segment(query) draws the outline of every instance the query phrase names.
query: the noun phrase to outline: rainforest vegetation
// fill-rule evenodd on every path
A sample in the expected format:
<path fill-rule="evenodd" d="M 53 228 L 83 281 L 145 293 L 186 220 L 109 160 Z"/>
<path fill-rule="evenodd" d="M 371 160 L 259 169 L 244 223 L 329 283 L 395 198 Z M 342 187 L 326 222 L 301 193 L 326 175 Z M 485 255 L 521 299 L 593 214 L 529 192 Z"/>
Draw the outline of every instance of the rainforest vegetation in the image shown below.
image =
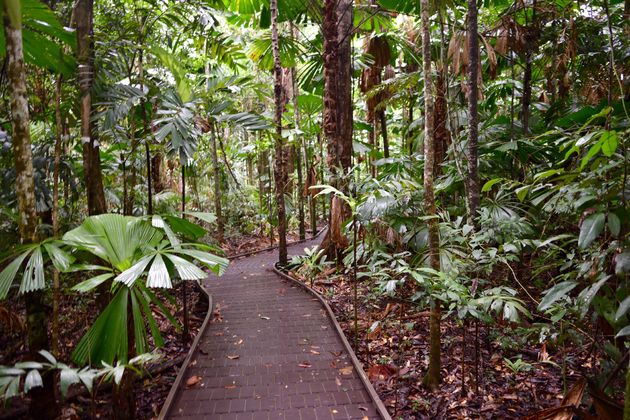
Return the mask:
<path fill-rule="evenodd" d="M 373 385 L 393 418 L 574 418 L 630 419 L 630 164 L 630 0 L 0 0 L 4 25 L 0 41 L 0 418 L 155 418 L 209 306 L 196 284 L 224 273 L 232 255 L 277 245 L 277 266 L 321 293 L 329 302 Z M 287 243 L 321 234 L 320 245 L 290 259 Z"/>

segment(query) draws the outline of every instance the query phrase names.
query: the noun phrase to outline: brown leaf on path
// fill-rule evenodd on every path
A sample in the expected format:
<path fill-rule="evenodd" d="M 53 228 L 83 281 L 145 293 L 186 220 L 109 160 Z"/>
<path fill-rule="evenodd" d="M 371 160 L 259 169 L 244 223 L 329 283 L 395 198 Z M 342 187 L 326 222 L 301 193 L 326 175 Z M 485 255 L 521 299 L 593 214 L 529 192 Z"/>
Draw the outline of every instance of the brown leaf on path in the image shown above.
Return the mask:
<path fill-rule="evenodd" d="M 238 355 L 227 355 L 227 359 L 234 360 L 236 360 L 240 358 L 240 356 Z"/>
<path fill-rule="evenodd" d="M 353 371 L 353 367 L 351 366 L 347 366 L 343 368 L 340 368 L 339 370 L 342 375 L 351 375 Z"/>
<path fill-rule="evenodd" d="M 341 386 L 342 384 L 342 383 L 339 377 L 336 377 L 335 380 L 335 382 L 337 386 Z"/>
<path fill-rule="evenodd" d="M 311 353 L 315 355 L 320 355 L 321 353 L 315 350 L 311 349 L 310 352 Z"/>
<path fill-rule="evenodd" d="M 189 388 L 193 387 L 199 383 L 202 379 L 202 377 L 195 375 L 190 377 L 189 377 L 186 382 L 186 387 Z"/>
<path fill-rule="evenodd" d="M 310 368 L 311 366 L 310 362 L 304 361 L 300 363 L 299 362 L 298 366 L 304 368 Z"/>

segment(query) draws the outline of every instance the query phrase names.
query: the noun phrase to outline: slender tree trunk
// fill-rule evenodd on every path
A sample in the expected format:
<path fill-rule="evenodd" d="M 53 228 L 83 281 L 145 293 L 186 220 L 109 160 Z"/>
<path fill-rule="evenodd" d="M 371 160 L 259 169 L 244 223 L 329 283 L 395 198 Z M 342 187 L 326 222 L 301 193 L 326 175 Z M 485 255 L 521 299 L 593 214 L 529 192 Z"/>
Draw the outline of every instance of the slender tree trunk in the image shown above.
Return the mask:
<path fill-rule="evenodd" d="M 218 160 L 216 140 L 216 131 L 215 124 L 211 122 L 210 133 L 210 139 L 213 168 L 214 194 L 214 201 L 215 213 L 217 220 L 217 240 L 222 243 L 224 239 L 224 228 L 221 204 L 220 172 Z"/>
<path fill-rule="evenodd" d="M 433 216 L 428 221 L 428 236 L 429 260 L 431 268 L 440 271 L 439 230 L 434 192 L 434 184 L 435 162 L 433 114 L 434 106 L 431 58 L 431 46 L 428 5 L 428 0 L 421 0 L 422 14 L 422 33 L 424 85 L 425 117 L 424 156 L 425 160 L 424 169 L 424 204 L 426 216 Z M 427 374 L 424 380 L 427 387 L 435 390 L 441 381 L 441 334 L 440 330 L 441 310 L 439 301 L 434 299 L 431 303 L 429 365 Z"/>
<path fill-rule="evenodd" d="M 305 217 L 305 197 L 303 189 L 304 182 L 303 177 L 303 156 L 302 151 L 303 137 L 301 134 L 295 146 L 296 169 L 298 185 L 297 189 L 298 199 L 298 212 L 299 234 L 299 239 L 302 240 L 306 238 Z M 292 94 L 294 112 L 295 126 L 296 131 L 300 129 L 300 113 L 298 101 L 299 89 L 296 79 L 296 69 L 292 67 L 291 72 Z M 295 26 L 291 23 L 291 35 L 293 39 L 297 39 Z"/>
<path fill-rule="evenodd" d="M 18 224 L 21 242 L 26 244 L 37 240 L 37 219 L 30 132 L 29 123 L 29 115 L 22 39 L 21 10 L 21 1 L 6 1 L 2 2 L 7 65 L 7 77 L 9 85 L 12 132 L 12 142 L 16 175 L 16 192 L 19 213 Z M 43 299 L 43 292 L 39 290 L 28 293 L 25 297 L 29 351 L 34 360 L 41 359 L 37 351 L 49 348 L 47 332 L 47 316 Z M 43 375 L 43 387 L 38 387 L 31 390 L 31 402 L 29 413 L 33 418 L 50 419 L 56 418 L 60 411 L 55 398 L 55 376 L 49 373 Z"/>
<path fill-rule="evenodd" d="M 187 300 L 187 282 L 184 280 L 182 280 L 182 296 L 183 306 L 182 308 L 183 314 L 182 344 L 187 344 L 190 338 L 189 329 L 188 303 Z M 186 217 L 185 213 L 186 209 L 186 167 L 185 162 L 181 162 L 182 190 L 182 194 L 181 209 L 182 213 L 181 217 L 184 218 Z"/>
<path fill-rule="evenodd" d="M 390 157 L 389 147 L 389 143 L 387 129 L 386 115 L 385 110 L 381 110 L 379 113 L 380 125 L 381 133 L 383 141 L 383 152 L 385 159 Z"/>
<path fill-rule="evenodd" d="M 146 108 L 146 101 L 142 100 L 140 105 L 141 107 L 141 113 L 143 121 L 143 131 L 145 138 L 144 143 L 146 167 L 147 204 L 147 215 L 153 215 L 153 193 L 152 182 L 153 178 L 152 171 L 152 162 L 149 139 L 152 134 L 149 122 L 149 120 Z M 143 50 L 140 48 L 138 62 L 140 86 L 141 90 L 144 91 L 144 75 L 143 54 Z"/>
<path fill-rule="evenodd" d="M 104 193 L 100 160 L 99 144 L 92 134 L 92 129 L 90 120 L 92 107 L 90 92 L 94 75 L 92 51 L 93 35 L 93 0 L 77 0 L 74 13 L 77 24 L 77 60 L 79 64 L 78 76 L 81 101 L 81 138 L 83 150 L 84 177 L 87 191 L 88 211 L 90 215 L 102 214 L 107 212 L 107 208 Z"/>
<path fill-rule="evenodd" d="M 287 223 L 284 196 L 285 189 L 287 184 L 286 161 L 286 155 L 284 143 L 282 136 L 282 115 L 283 111 L 282 96 L 282 71 L 280 59 L 278 35 L 278 11 L 277 0 L 271 0 L 270 8 L 272 25 L 272 46 L 274 62 L 274 84 L 275 110 L 274 121 L 276 130 L 275 139 L 276 158 L 274 169 L 278 218 L 279 252 L 279 264 L 284 265 L 288 263 L 286 236 Z"/>
<path fill-rule="evenodd" d="M 476 219 L 480 204 L 480 190 L 478 168 L 478 90 L 479 64 L 479 54 L 477 7 L 476 0 L 468 0 L 468 48 L 469 54 L 468 77 L 468 100 L 469 122 L 468 159 L 468 194 L 469 208 L 468 223 L 473 226 L 477 226 Z"/>
<path fill-rule="evenodd" d="M 56 83 L 55 100 L 55 118 L 56 128 L 55 133 L 54 160 L 53 183 L 53 195 L 52 220 L 53 236 L 58 238 L 59 232 L 59 189 L 60 167 L 61 154 L 63 134 L 63 128 L 61 110 L 62 76 L 58 74 Z M 57 269 L 53 269 L 53 301 L 52 322 L 51 337 L 52 341 L 51 346 L 52 351 L 55 356 L 59 356 L 59 326 L 60 274 Z"/>

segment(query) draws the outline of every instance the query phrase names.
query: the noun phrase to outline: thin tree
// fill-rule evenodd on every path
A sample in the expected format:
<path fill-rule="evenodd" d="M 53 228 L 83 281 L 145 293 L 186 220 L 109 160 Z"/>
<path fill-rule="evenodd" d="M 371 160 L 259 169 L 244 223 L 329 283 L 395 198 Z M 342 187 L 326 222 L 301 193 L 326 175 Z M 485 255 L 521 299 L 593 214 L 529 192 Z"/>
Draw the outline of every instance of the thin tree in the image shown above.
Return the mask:
<path fill-rule="evenodd" d="M 274 63 L 274 86 L 275 108 L 274 121 L 276 130 L 275 143 L 275 157 L 274 174 L 275 180 L 278 223 L 279 249 L 279 263 L 285 266 L 288 262 L 286 239 L 286 211 L 284 197 L 285 189 L 287 184 L 286 155 L 284 148 L 284 142 L 282 136 L 282 116 L 283 112 L 282 93 L 282 71 L 280 59 L 278 33 L 278 11 L 277 0 L 271 0 L 270 8 L 272 24 L 272 47 Z"/>
<path fill-rule="evenodd" d="M 91 113 L 92 109 L 91 88 L 94 76 L 93 59 L 93 0 L 77 0 L 74 11 L 75 20 L 77 25 L 77 46 L 78 78 L 80 94 L 81 138 L 83 153 L 84 177 L 87 191 L 88 213 L 92 215 L 107 213 L 107 208 L 103 186 L 100 158 L 99 144 L 92 134 Z"/>
<path fill-rule="evenodd" d="M 468 0 L 468 34 L 467 38 L 469 55 L 468 74 L 468 101 L 469 121 L 468 158 L 468 188 L 469 224 L 476 226 L 476 219 L 480 204 L 480 190 L 478 168 L 478 89 L 479 67 L 479 52 L 477 8 L 476 0 Z"/>
<path fill-rule="evenodd" d="M 20 239 L 23 244 L 35 242 L 37 238 L 38 217 L 37 219 L 30 130 L 29 125 L 30 118 L 27 94 L 22 37 L 21 8 L 21 0 L 6 0 L 2 2 L 7 65 L 7 77 L 9 82 L 13 156 L 16 174 L 15 183 L 19 214 L 18 223 Z M 28 293 L 25 297 L 27 320 L 27 330 L 29 350 L 34 359 L 39 357 L 38 351 L 49 348 L 47 332 L 47 319 L 46 308 L 43 302 L 43 291 L 37 290 Z M 43 375 L 43 386 L 34 388 L 31 392 L 30 416 L 34 418 L 51 419 L 58 417 L 59 409 L 55 397 L 55 380 L 52 374 Z"/>
<path fill-rule="evenodd" d="M 429 19 L 428 0 L 421 0 L 422 43 L 423 57 L 424 89 L 425 116 L 424 155 L 424 202 L 425 212 L 429 217 L 428 222 L 428 234 L 429 262 L 432 270 L 440 271 L 439 239 L 439 229 L 434 191 L 435 153 L 433 117 L 434 107 L 431 56 L 431 45 Z M 432 299 L 431 303 L 430 324 L 430 343 L 428 372 L 424 380 L 425 385 L 431 389 L 435 389 L 441 381 L 441 334 L 440 330 L 441 310 L 439 301 Z"/>

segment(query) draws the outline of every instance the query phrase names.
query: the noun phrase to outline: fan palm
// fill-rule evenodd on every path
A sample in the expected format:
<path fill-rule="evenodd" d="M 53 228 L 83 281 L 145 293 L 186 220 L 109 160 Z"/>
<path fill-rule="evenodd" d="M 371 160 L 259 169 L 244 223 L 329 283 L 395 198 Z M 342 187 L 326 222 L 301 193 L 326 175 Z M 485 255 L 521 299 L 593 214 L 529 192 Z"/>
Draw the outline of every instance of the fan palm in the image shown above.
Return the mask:
<path fill-rule="evenodd" d="M 169 239 L 174 232 L 168 227 L 167 235 L 144 219 L 113 214 L 106 214 L 88 218 L 77 228 L 66 233 L 63 238 L 66 244 L 79 251 L 83 251 L 100 260 L 101 264 L 74 265 L 74 270 L 99 273 L 77 285 L 73 288 L 84 293 L 107 281 L 111 281 L 112 299 L 78 344 L 72 357 L 78 364 L 104 362 L 110 364 L 115 360 L 128 361 L 130 347 L 140 353 L 146 352 L 149 346 L 147 324 L 156 346 L 161 346 L 163 341 L 150 307 L 153 303 L 175 324 L 175 320 L 150 288 L 172 288 L 172 278 L 177 276 L 182 280 L 199 280 L 207 277 L 206 273 L 192 262 L 196 261 L 220 276 L 229 264 L 227 260 L 207 252 L 208 247 L 198 244 L 188 244 Z"/>

